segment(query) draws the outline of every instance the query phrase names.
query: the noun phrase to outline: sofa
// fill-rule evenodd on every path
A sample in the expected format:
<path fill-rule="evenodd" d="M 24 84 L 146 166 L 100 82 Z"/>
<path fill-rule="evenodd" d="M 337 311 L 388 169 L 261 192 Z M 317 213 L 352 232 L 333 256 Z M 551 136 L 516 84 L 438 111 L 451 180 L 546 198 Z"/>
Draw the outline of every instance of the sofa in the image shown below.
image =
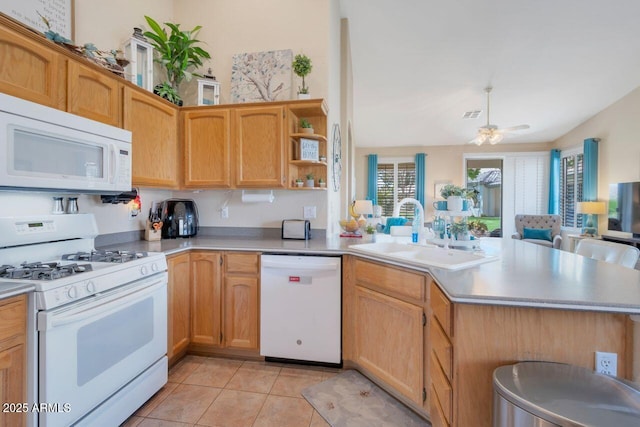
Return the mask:
<path fill-rule="evenodd" d="M 561 230 L 561 217 L 558 215 L 547 214 L 543 215 L 539 215 L 517 214 L 515 218 L 516 233 L 512 234 L 512 238 L 521 240 L 532 243 L 559 249 L 562 243 Z"/>

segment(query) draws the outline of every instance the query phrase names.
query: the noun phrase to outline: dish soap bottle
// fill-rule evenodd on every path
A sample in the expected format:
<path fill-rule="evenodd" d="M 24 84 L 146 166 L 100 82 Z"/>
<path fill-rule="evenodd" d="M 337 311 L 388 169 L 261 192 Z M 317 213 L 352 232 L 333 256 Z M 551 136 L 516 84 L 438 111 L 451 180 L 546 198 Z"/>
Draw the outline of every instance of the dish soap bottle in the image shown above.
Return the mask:
<path fill-rule="evenodd" d="M 412 242 L 415 243 L 419 243 L 419 240 L 420 230 L 422 226 L 422 220 L 419 209 L 415 209 L 414 214 L 414 218 L 412 224 Z"/>

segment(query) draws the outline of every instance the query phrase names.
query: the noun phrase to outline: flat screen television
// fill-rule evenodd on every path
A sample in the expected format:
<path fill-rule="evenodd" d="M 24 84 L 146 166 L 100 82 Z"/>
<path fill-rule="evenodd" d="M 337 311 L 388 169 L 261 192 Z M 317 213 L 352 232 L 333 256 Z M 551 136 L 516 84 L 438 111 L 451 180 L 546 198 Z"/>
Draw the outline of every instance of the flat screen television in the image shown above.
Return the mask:
<path fill-rule="evenodd" d="M 632 233 L 634 238 L 640 238 L 640 182 L 628 182 L 626 183 L 611 184 L 609 191 L 608 222 L 608 231 L 618 231 Z"/>

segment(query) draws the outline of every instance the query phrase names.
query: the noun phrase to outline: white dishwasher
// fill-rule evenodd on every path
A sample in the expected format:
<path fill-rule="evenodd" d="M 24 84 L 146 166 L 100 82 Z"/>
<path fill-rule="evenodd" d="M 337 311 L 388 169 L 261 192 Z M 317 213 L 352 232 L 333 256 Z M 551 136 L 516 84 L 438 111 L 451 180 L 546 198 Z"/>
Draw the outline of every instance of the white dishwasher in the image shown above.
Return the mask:
<path fill-rule="evenodd" d="M 278 255 L 261 255 L 261 289 L 260 354 L 268 358 L 331 364 L 341 364 L 341 258 L 327 256 Z"/>

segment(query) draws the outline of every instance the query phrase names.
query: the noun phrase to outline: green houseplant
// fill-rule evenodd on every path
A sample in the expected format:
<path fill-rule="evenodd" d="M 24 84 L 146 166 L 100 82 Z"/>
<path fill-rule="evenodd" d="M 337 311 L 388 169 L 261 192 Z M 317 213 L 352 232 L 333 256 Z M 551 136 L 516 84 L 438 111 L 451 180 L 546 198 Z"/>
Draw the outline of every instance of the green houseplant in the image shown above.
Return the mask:
<path fill-rule="evenodd" d="M 200 41 L 195 38 L 202 27 L 198 25 L 189 31 L 185 31 L 181 30 L 179 24 L 164 23 L 170 29 L 169 33 L 154 20 L 148 16 L 144 16 L 151 30 L 144 33 L 144 36 L 148 38 L 156 51 L 157 56 L 154 60 L 162 65 L 166 71 L 168 84 L 179 94 L 179 87 L 183 80 L 189 81 L 193 76 L 201 76 L 189 70 L 203 65 L 203 59 L 211 59 L 210 54 L 197 45 Z"/>
<path fill-rule="evenodd" d="M 300 129 L 301 127 L 303 133 L 308 133 L 312 134 L 314 131 L 312 126 L 310 122 L 305 118 L 301 118 L 300 121 Z"/>
<path fill-rule="evenodd" d="M 441 190 L 441 196 L 445 199 L 447 199 L 452 196 L 457 196 L 461 197 L 465 195 L 465 190 L 461 187 L 457 186 L 453 184 L 446 184 Z"/>
<path fill-rule="evenodd" d="M 306 186 L 308 187 L 312 187 L 312 189 L 315 185 L 314 178 L 314 174 L 312 173 L 308 173 L 306 176 Z"/>
<path fill-rule="evenodd" d="M 293 70 L 296 75 L 302 78 L 302 86 L 298 88 L 298 99 L 309 99 L 309 89 L 305 83 L 305 76 L 309 75 L 312 70 L 312 64 L 310 58 L 303 54 L 297 54 L 294 59 L 292 65 Z"/>
<path fill-rule="evenodd" d="M 162 83 L 157 85 L 156 85 L 154 89 L 154 93 L 167 100 L 177 105 L 182 105 L 182 101 L 176 90 L 166 81 Z"/>

